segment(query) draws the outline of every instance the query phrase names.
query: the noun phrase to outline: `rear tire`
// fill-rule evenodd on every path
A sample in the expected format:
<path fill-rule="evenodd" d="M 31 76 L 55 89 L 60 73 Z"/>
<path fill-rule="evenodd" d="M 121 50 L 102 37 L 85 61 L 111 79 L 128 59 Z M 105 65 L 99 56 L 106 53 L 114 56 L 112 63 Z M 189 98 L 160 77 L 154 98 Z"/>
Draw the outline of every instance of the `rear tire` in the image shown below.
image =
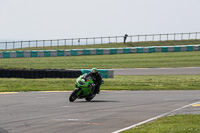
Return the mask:
<path fill-rule="evenodd" d="M 85 98 L 86 101 L 90 101 L 96 96 L 96 92 L 95 94 L 89 96 Z"/>
<path fill-rule="evenodd" d="M 69 98 L 70 103 L 71 102 L 73 102 L 79 97 L 76 95 L 78 91 L 76 88 L 71 94 Z"/>

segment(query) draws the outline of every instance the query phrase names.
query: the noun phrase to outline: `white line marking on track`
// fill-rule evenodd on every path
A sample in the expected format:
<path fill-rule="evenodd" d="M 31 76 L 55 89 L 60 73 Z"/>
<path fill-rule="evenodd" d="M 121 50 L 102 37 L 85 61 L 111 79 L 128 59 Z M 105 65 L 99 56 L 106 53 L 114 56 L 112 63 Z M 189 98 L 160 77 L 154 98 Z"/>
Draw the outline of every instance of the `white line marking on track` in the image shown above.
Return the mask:
<path fill-rule="evenodd" d="M 35 97 L 39 99 L 44 99 L 46 97 Z"/>
<path fill-rule="evenodd" d="M 50 92 L 57 93 L 58 92 L 58 93 L 62 92 L 60 93 L 65 92 L 71 92 L 73 91 L 41 91 L 39 92 L 44 92 L 49 93 Z"/>
<path fill-rule="evenodd" d="M 126 93 L 121 91 L 120 91 L 118 92 L 113 92 L 116 93 Z"/>
<path fill-rule="evenodd" d="M 78 121 L 80 119 L 52 119 L 55 121 Z"/>
<path fill-rule="evenodd" d="M 78 121 L 78 119 L 68 119 L 68 121 Z"/>
<path fill-rule="evenodd" d="M 157 119 L 168 115 L 172 113 L 180 110 L 193 105 L 196 104 L 200 104 L 200 102 L 195 102 L 197 103 L 193 103 L 179 108 L 166 113 L 160 115 L 149 119 L 136 124 L 130 126 L 116 131 L 111 133 L 119 133 L 123 131 L 128 130 L 132 128 L 134 128 L 138 126 L 146 123 Z"/>
<path fill-rule="evenodd" d="M 63 108 L 71 108 L 76 107 L 78 106 L 60 106 Z"/>
<path fill-rule="evenodd" d="M 19 92 L 17 92 L 0 92 L 0 94 L 15 94 Z"/>

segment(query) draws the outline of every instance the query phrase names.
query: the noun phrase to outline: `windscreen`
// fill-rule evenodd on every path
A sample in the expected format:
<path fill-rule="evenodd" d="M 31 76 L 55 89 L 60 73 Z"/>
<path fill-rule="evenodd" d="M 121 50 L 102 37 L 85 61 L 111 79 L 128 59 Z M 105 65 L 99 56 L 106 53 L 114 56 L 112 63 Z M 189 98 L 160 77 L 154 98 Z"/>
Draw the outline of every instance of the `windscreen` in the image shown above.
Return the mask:
<path fill-rule="evenodd" d="M 84 74 L 82 78 L 80 79 L 87 81 L 91 80 L 93 78 L 88 74 Z"/>

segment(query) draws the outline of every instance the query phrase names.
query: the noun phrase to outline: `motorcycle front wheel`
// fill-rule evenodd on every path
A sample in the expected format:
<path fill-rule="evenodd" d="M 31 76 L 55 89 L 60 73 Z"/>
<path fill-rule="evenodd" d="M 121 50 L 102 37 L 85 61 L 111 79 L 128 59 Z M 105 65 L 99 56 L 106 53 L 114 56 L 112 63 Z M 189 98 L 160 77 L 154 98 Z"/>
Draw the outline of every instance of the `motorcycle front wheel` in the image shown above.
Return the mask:
<path fill-rule="evenodd" d="M 78 98 L 77 94 L 78 90 L 76 88 L 71 94 L 69 98 L 70 103 L 71 102 L 73 102 Z"/>

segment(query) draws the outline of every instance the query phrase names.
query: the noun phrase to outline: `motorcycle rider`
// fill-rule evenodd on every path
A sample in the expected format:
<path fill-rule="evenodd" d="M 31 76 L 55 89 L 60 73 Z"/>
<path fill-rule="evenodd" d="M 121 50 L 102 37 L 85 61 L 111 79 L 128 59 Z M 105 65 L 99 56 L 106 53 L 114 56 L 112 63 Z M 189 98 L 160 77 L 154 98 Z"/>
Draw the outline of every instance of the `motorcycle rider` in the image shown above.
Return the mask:
<path fill-rule="evenodd" d="M 102 82 L 102 78 L 100 74 L 97 69 L 98 68 L 92 68 L 90 73 L 89 74 L 93 79 L 95 85 L 95 89 L 94 92 L 98 94 L 100 93 L 100 86 Z"/>

